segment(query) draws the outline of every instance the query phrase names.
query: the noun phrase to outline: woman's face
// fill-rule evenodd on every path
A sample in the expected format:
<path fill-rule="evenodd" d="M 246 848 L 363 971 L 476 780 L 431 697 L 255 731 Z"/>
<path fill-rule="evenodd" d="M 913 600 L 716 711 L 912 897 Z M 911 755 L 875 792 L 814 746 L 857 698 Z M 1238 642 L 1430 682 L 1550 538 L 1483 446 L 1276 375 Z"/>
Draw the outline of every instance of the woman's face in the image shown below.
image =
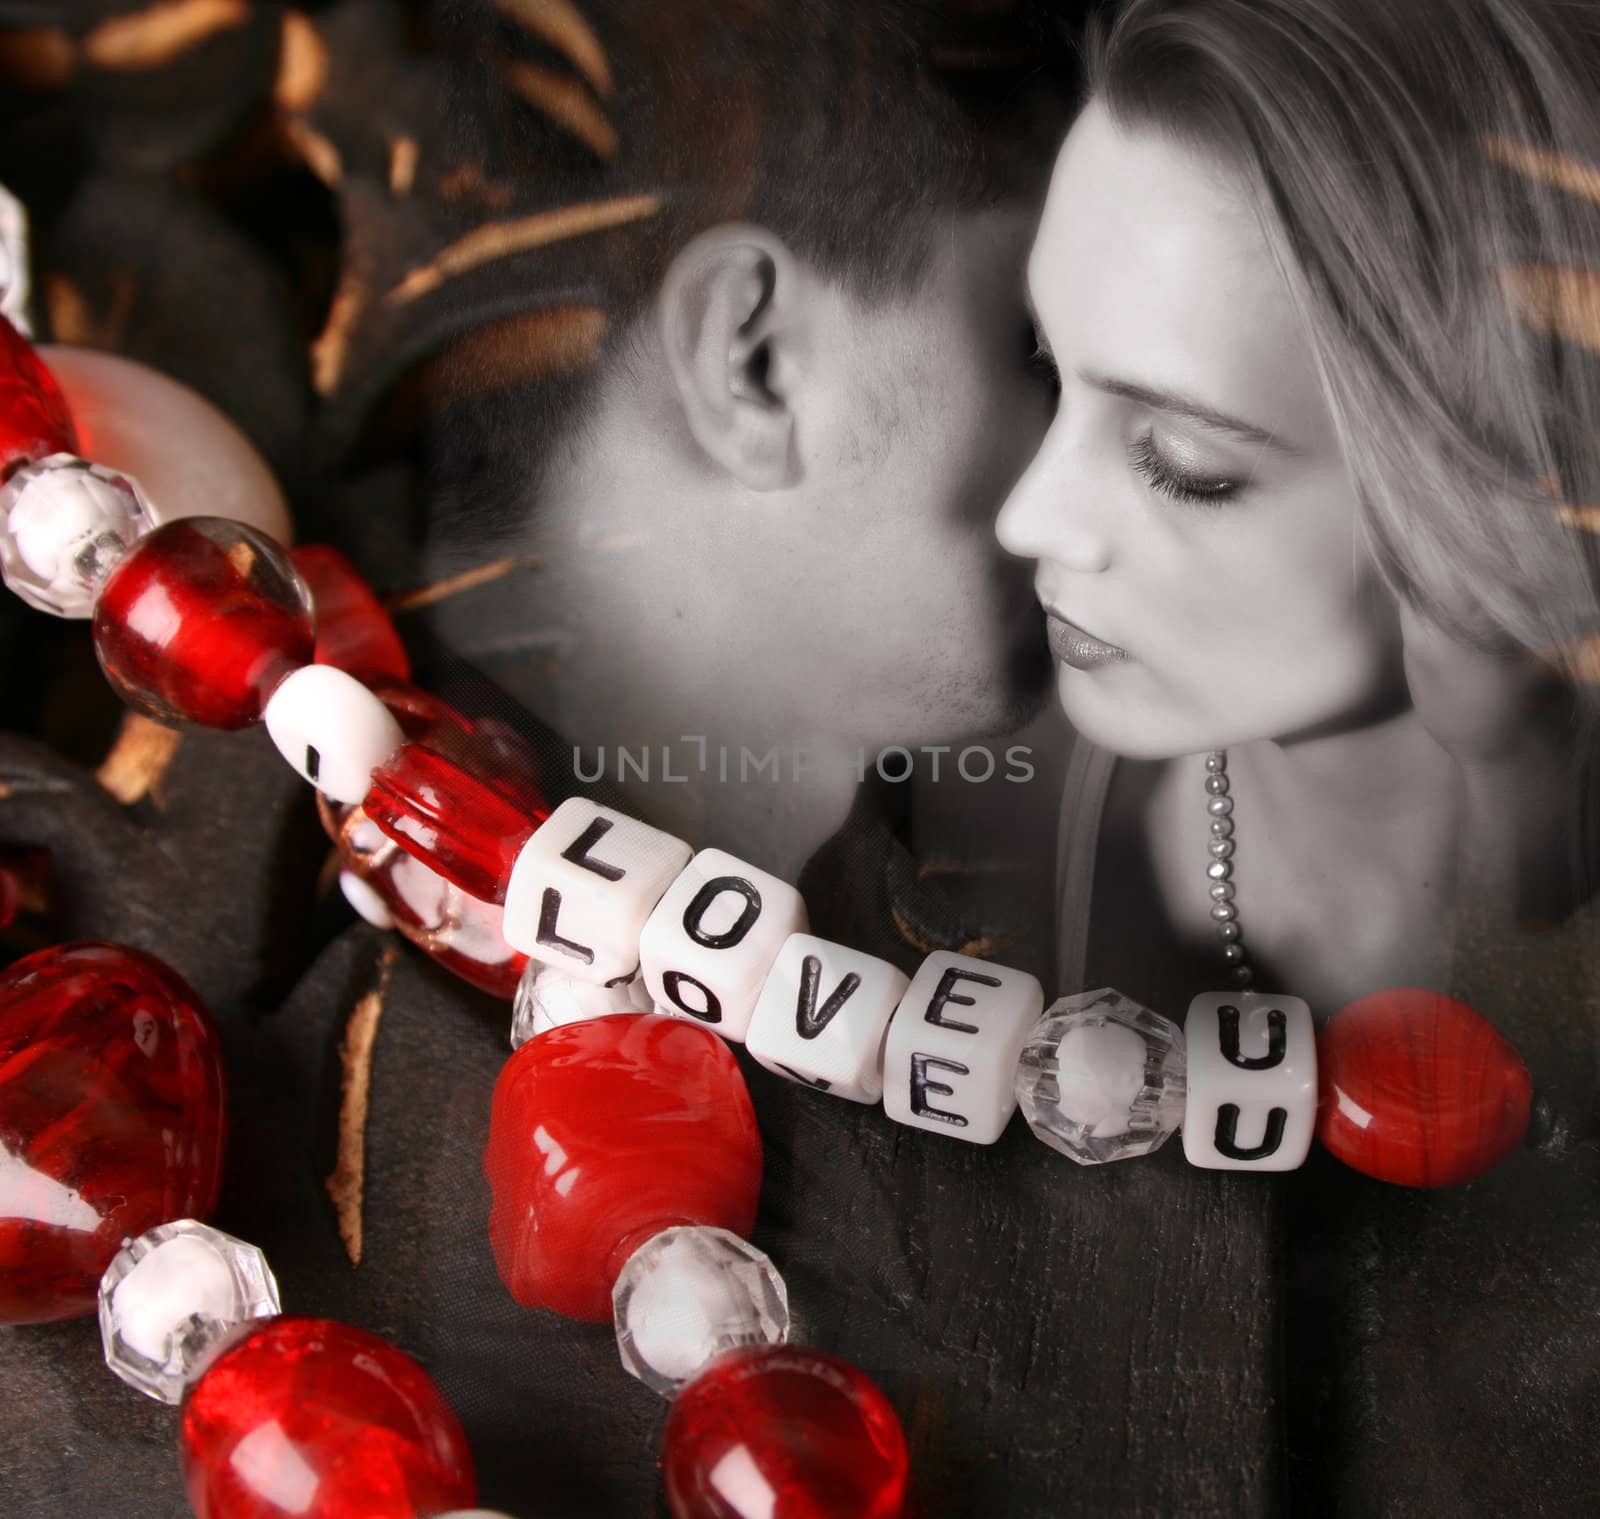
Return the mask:
<path fill-rule="evenodd" d="M 1397 610 L 1357 538 L 1357 505 L 1300 316 L 1240 182 L 1224 166 L 1152 131 L 1123 129 L 1099 103 L 1090 103 L 1062 148 L 1027 270 L 1043 348 L 1060 372 L 1060 400 L 1050 432 L 1001 512 L 997 532 L 1007 550 L 1037 559 L 1036 591 L 1047 612 L 1063 710 L 1079 732 L 1120 754 L 1154 758 L 1338 727 L 1392 700 L 1402 679 Z"/>

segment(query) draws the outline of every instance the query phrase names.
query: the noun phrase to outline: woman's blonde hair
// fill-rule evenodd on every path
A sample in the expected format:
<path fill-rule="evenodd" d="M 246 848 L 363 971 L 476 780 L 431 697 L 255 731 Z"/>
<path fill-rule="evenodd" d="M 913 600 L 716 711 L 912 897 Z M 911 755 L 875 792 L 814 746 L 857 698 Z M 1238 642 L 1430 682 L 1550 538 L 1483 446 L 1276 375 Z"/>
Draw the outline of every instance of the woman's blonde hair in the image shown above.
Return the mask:
<path fill-rule="evenodd" d="M 1281 267 L 1300 293 L 1375 557 L 1394 588 L 1455 636 L 1492 651 L 1537 651 L 1600 698 L 1600 313 L 1600 6 L 1577 0 L 1134 0 L 1090 36 L 1089 88 L 1125 126 L 1156 128 L 1225 158 L 1253 187 Z"/>

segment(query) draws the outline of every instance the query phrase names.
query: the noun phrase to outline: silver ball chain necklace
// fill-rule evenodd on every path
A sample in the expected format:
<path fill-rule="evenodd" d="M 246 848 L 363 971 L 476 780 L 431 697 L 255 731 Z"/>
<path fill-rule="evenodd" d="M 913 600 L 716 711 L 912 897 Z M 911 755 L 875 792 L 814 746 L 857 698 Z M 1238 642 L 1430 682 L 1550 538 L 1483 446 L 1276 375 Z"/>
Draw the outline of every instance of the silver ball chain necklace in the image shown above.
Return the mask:
<path fill-rule="evenodd" d="M 1205 786 L 1210 835 L 1207 874 L 1211 905 L 1210 914 L 1222 942 L 1224 959 L 1229 967 L 1233 984 L 1244 990 L 1252 986 L 1254 975 L 1243 941 L 1235 899 L 1236 889 L 1233 878 L 1235 843 L 1234 803 L 1230 793 L 1226 750 L 1216 750 L 1207 754 L 1205 761 Z"/>

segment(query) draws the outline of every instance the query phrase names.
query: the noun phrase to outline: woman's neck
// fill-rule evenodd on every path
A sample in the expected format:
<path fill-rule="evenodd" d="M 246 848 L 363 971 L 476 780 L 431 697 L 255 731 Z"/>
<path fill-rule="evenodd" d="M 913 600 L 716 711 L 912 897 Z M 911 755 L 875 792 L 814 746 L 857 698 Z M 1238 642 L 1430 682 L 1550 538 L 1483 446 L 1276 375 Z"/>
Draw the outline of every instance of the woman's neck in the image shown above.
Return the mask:
<path fill-rule="evenodd" d="M 1489 758 L 1452 755 L 1434 737 L 1415 708 L 1408 707 L 1371 724 L 1291 742 L 1253 742 L 1228 753 L 1238 828 L 1238 900 L 1245 939 L 1291 990 L 1298 975 L 1325 1001 L 1404 981 L 1426 984 L 1448 976 L 1456 942 L 1465 934 L 1512 934 L 1526 921 L 1561 919 L 1577 906 L 1587 883 L 1571 852 L 1576 753 L 1575 730 L 1560 722 L 1531 724 L 1515 745 Z M 1196 759 L 1176 767 L 1192 783 Z"/>
<path fill-rule="evenodd" d="M 1275 833 L 1307 830 L 1322 834 L 1355 824 L 1382 824 L 1463 799 L 1463 780 L 1455 764 L 1426 729 L 1414 708 L 1407 707 L 1378 721 L 1352 728 L 1291 741 L 1257 741 L 1229 748 L 1229 772 L 1250 811 L 1264 813 Z"/>

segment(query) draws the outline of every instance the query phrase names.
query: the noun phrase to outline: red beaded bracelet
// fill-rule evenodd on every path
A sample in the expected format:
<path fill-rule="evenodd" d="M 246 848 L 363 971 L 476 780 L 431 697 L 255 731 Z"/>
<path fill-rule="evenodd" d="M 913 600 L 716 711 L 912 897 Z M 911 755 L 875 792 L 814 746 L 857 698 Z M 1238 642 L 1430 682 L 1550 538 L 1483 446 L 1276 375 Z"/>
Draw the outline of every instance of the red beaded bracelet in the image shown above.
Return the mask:
<path fill-rule="evenodd" d="M 675 1394 L 662 1471 L 674 1515 L 893 1516 L 901 1510 L 906 1446 L 891 1408 L 863 1374 L 821 1353 L 787 1346 L 787 1293 L 769 1260 L 743 1240 L 754 1221 L 762 1158 L 750 1098 L 721 1033 L 785 1078 L 887 1110 L 896 1121 L 980 1143 L 997 1140 L 1019 1102 L 1035 1134 L 1086 1165 L 1151 1152 L 1180 1126 L 1189 1160 L 1208 1168 L 1282 1170 L 1302 1163 L 1314 1130 L 1340 1159 L 1383 1180 L 1434 1187 L 1481 1174 L 1521 1141 L 1532 1083 L 1517 1053 L 1483 1018 L 1450 997 L 1407 989 L 1359 999 L 1316 1030 L 1303 1000 L 1245 990 L 1197 995 L 1183 1028 L 1109 989 L 1066 997 L 1045 1011 L 1039 982 L 1017 969 L 940 951 L 915 974 L 810 934 L 804 902 L 791 885 L 718 850 L 702 850 L 581 797 L 550 809 L 518 748 L 407 684 L 404 652 L 372 594 L 327 550 L 284 551 L 254 527 L 203 516 L 163 521 L 133 479 L 80 459 L 67 401 L 25 338 L 0 325 L 0 569 L 34 606 L 92 619 L 96 656 L 124 700 L 149 716 L 233 728 L 263 721 L 284 758 L 316 787 L 352 905 L 373 921 L 390 923 L 475 984 L 515 998 L 514 1052 L 497 1083 L 485 1167 L 495 1194 L 489 1231 L 500 1274 L 519 1303 L 615 1323 L 624 1366 L 660 1391 Z M 0 1122 L 16 1165 L 0 1189 L 0 1294 L 20 1320 L 82 1312 L 97 1298 L 113 1368 L 153 1395 L 184 1401 L 183 1438 L 191 1499 L 199 1515 L 268 1513 L 285 1483 L 299 1482 L 296 1513 L 433 1514 L 475 1501 L 461 1430 L 418 1367 L 352 1328 L 278 1317 L 275 1285 L 251 1248 L 203 1227 L 216 1173 L 145 1153 L 148 1173 L 63 1265 L 50 1205 L 91 1207 L 107 1187 L 90 1158 L 102 1137 L 148 1124 L 155 1099 L 135 1096 L 128 1115 L 95 1113 L 130 1055 L 127 998 L 149 998 L 147 1018 L 205 1047 L 204 1019 L 177 978 L 127 951 L 74 945 L 23 960 L 0 985 Z M 160 1089 L 191 1159 L 221 1151 L 221 1073 L 197 1056 Z M 59 1106 L 27 1107 L 31 1073 L 54 1060 L 77 1073 L 53 1084 Z M 370 1425 L 383 1454 L 349 1460 Z"/>

